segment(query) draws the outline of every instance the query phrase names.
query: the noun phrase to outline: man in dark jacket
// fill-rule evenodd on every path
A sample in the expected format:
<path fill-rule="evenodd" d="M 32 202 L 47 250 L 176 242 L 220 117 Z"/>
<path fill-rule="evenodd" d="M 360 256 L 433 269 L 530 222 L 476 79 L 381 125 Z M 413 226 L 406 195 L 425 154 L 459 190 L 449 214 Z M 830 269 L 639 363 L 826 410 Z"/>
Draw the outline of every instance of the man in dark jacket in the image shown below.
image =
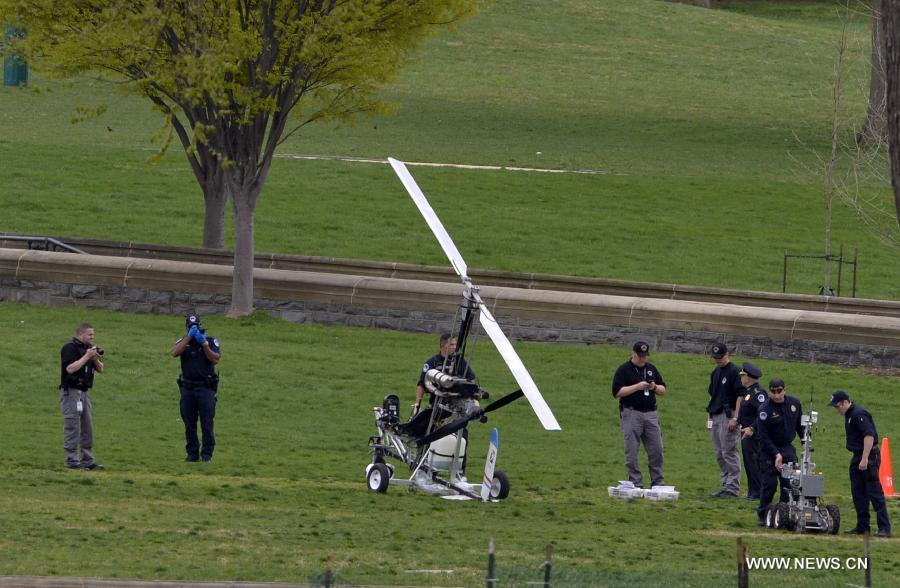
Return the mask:
<path fill-rule="evenodd" d="M 845 391 L 838 390 L 831 397 L 829 405 L 835 408 L 844 418 L 847 442 L 846 447 L 852 454 L 849 471 L 851 486 L 851 492 L 857 516 L 857 525 L 846 532 L 850 534 L 864 534 L 870 531 L 870 520 L 869 505 L 870 501 L 875 511 L 879 528 L 876 537 L 891 537 L 891 527 L 882 486 L 879 479 L 879 472 L 881 456 L 878 444 L 878 434 L 871 414 L 863 407 L 853 404 Z"/>
<path fill-rule="evenodd" d="M 781 489 L 780 500 L 785 503 L 788 499 L 789 481 L 781 476 L 782 464 L 798 462 L 797 453 L 791 442 L 797 436 L 803 437 L 801 424 L 802 406 L 797 398 L 787 395 L 784 380 L 775 377 L 769 384 L 770 398 L 760 406 L 755 428 L 760 456 L 759 462 L 761 479 L 760 500 L 757 512 L 760 525 L 764 525 L 767 510 L 773 499 L 776 487 L 780 481 Z"/>

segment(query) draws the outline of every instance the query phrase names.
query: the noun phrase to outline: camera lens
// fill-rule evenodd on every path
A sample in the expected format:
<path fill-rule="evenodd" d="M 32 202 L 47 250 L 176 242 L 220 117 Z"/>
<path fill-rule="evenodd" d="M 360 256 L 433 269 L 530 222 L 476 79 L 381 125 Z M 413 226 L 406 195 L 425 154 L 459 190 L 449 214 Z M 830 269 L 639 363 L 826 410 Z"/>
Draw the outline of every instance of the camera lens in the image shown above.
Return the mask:
<path fill-rule="evenodd" d="M 97 353 L 101 356 L 104 355 L 104 350 L 98 346 L 96 348 Z"/>

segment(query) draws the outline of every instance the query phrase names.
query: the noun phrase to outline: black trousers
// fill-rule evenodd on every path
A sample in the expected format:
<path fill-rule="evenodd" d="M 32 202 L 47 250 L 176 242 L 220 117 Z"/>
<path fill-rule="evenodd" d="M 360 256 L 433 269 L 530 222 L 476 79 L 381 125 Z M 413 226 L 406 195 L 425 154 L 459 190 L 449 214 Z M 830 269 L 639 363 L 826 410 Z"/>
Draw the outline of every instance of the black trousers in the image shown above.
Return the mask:
<path fill-rule="evenodd" d="M 789 497 L 789 481 L 781 476 L 779 471 L 775 470 L 775 456 L 769 456 L 761 452 L 759 462 L 761 484 L 760 489 L 760 502 L 757 511 L 758 518 L 764 518 L 768 506 L 772 503 L 776 487 L 780 482 L 780 502 L 787 502 Z M 782 463 L 785 464 L 790 462 L 797 463 L 797 455 L 793 446 L 787 445 L 778 449 L 782 456 Z"/>
<path fill-rule="evenodd" d="M 851 492 L 857 516 L 856 529 L 863 531 L 870 530 L 870 521 L 869 502 L 875 510 L 879 530 L 890 531 L 891 527 L 882 486 L 879 479 L 880 451 L 874 448 L 870 454 L 867 470 L 862 471 L 858 469 L 861 458 L 861 453 L 854 453 L 850 463 L 849 471 L 851 487 Z"/>
<path fill-rule="evenodd" d="M 214 391 L 205 387 L 190 387 L 182 384 L 181 389 L 180 412 L 185 427 L 186 451 L 188 460 L 204 459 L 208 460 L 212 458 L 215 445 L 214 423 L 215 411 L 217 399 Z M 199 418 L 202 435 L 202 449 L 197 434 L 197 424 Z"/>
<path fill-rule="evenodd" d="M 743 462 L 748 484 L 748 496 L 755 499 L 760 498 L 761 488 L 761 477 L 759 463 L 760 456 L 756 439 L 752 438 L 742 438 L 741 443 Z"/>

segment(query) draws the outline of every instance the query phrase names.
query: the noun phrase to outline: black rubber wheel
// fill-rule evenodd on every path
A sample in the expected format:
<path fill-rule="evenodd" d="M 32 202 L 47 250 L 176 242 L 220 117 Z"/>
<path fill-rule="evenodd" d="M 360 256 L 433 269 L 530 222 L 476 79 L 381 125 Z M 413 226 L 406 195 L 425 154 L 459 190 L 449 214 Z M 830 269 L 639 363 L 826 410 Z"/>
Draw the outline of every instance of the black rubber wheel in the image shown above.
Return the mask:
<path fill-rule="evenodd" d="M 829 531 L 830 534 L 837 534 L 839 531 L 841 521 L 839 507 L 833 504 L 829 504 L 825 506 L 826 511 L 832 519 L 832 527 Z"/>
<path fill-rule="evenodd" d="M 493 474 L 493 479 L 490 490 L 489 498 L 500 500 L 507 498 L 510 490 L 510 484 L 508 476 L 501 470 L 495 470 Z"/>
<path fill-rule="evenodd" d="M 367 477 L 367 484 L 370 491 L 385 493 L 388 488 L 391 475 L 390 471 L 387 465 L 383 463 L 375 463 L 369 470 Z"/>
<path fill-rule="evenodd" d="M 795 525 L 790 518 L 790 508 L 788 504 L 779 502 L 774 509 L 774 524 L 775 528 L 782 529 L 793 530 Z"/>

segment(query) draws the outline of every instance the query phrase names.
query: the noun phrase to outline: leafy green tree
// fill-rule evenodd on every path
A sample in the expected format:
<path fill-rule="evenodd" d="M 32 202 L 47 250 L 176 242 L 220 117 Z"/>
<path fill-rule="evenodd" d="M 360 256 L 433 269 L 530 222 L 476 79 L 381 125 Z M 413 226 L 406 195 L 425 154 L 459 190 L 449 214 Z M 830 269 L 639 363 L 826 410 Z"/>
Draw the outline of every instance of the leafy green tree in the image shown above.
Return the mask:
<path fill-rule="evenodd" d="M 379 88 L 410 59 L 410 52 L 432 33 L 475 11 L 480 0 L 53 0 L 0 0 L 0 20 L 26 28 L 28 34 L 8 48 L 26 57 L 33 66 L 63 77 L 98 71 L 128 92 L 146 97 L 163 116 L 168 135 L 163 148 L 176 137 L 181 142 L 205 200 L 204 247 L 223 247 L 225 206 L 230 198 L 235 218 L 235 252 L 231 315 L 249 314 L 253 304 L 254 212 L 279 143 L 306 124 L 325 119 L 344 119 L 385 106 L 376 98 Z"/>

